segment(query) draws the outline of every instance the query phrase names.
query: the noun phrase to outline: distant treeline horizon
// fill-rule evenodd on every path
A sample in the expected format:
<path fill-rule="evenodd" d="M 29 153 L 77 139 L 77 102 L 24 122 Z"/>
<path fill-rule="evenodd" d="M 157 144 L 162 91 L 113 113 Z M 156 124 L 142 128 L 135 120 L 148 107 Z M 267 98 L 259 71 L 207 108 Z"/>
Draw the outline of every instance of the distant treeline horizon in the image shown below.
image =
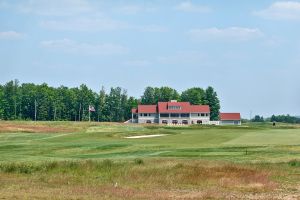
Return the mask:
<path fill-rule="evenodd" d="M 292 116 L 288 114 L 286 115 L 272 115 L 271 117 L 263 118 L 265 117 L 258 115 L 256 115 L 249 121 L 254 122 L 275 122 L 292 123 L 300 123 L 300 117 L 298 116 Z"/>
<path fill-rule="evenodd" d="M 155 104 L 160 101 L 164 102 L 172 100 L 183 101 L 187 101 L 195 105 L 209 105 L 211 110 L 211 120 L 218 120 L 220 108 L 220 101 L 214 88 L 210 86 L 205 89 L 198 87 L 189 88 L 180 93 L 175 89 L 166 86 L 160 87 L 146 87 L 141 97 L 127 96 L 127 90 L 120 87 L 112 87 L 107 92 L 102 85 L 97 93 L 86 86 L 88 85 L 82 84 L 78 87 L 74 87 L 70 88 L 65 86 L 55 87 L 50 86 L 46 83 L 41 84 L 27 83 L 21 83 L 16 79 L 0 85 L 0 120 L 29 120 L 52 121 L 89 121 L 89 106 L 93 106 L 96 110 L 90 113 L 91 121 L 108 122 L 120 122 L 125 121 L 131 118 L 131 109 L 136 108 L 138 104 Z"/>

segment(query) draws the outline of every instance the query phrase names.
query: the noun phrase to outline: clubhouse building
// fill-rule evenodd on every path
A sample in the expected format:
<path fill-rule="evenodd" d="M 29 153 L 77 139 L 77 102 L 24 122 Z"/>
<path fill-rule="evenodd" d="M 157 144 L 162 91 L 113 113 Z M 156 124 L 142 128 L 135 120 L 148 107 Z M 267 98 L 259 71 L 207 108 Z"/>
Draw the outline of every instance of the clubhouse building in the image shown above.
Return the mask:
<path fill-rule="evenodd" d="M 177 102 L 176 100 L 172 100 L 169 102 L 160 102 L 156 105 L 138 105 L 138 107 L 132 109 L 132 116 L 131 123 L 146 123 L 169 124 L 212 124 L 216 125 L 223 124 L 232 124 L 241 125 L 241 119 L 239 113 L 235 113 L 235 115 L 226 115 L 226 113 L 221 113 L 220 116 L 222 118 L 221 121 L 210 121 L 210 109 L 208 105 L 192 105 L 188 102 Z"/>

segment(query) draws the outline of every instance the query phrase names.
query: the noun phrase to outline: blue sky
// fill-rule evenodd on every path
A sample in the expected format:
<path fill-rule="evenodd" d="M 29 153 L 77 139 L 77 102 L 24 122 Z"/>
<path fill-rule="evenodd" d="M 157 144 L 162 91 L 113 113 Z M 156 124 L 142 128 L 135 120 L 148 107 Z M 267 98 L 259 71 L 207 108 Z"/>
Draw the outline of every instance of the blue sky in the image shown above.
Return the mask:
<path fill-rule="evenodd" d="M 189 1 L 179 0 L 128 1 L 120 0 L 111 1 L 81 0 L 0 0 L 0 84 L 16 78 L 22 82 L 47 83 L 52 86 L 64 85 L 74 87 L 84 83 L 98 92 L 103 84 L 106 88 L 120 86 L 127 89 L 129 95 L 139 97 L 146 86 L 170 86 L 182 92 L 185 88 L 214 86 L 221 100 L 221 110 L 229 112 L 241 112 L 244 118 L 248 118 L 250 113 L 268 116 L 275 114 L 285 114 L 300 115 L 300 1 L 287 1 L 253 0 L 249 1 L 229 0 L 224 1 L 210 0 Z"/>

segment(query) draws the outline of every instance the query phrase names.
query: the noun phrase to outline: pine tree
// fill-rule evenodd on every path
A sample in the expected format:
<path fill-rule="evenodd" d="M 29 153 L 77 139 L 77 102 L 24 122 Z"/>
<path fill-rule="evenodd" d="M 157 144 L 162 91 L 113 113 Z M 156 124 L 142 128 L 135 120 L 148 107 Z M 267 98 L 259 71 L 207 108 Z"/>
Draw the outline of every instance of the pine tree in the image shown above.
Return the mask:
<path fill-rule="evenodd" d="M 4 96 L 3 87 L 4 86 L 0 85 L 0 120 L 4 119 L 4 107 L 5 101 L 4 103 L 5 99 Z"/>
<path fill-rule="evenodd" d="M 97 107 L 97 115 L 98 121 L 104 121 L 106 120 L 105 115 L 105 105 L 106 95 L 104 86 L 102 86 L 102 87 L 99 94 L 97 104 L 96 103 Z"/>
<path fill-rule="evenodd" d="M 15 96 L 14 91 L 15 91 L 14 87 L 14 83 L 15 82 L 11 81 L 7 83 L 6 83 L 3 88 L 4 99 L 5 99 L 3 106 L 4 115 L 4 119 L 9 120 L 14 119 L 15 108 L 14 104 Z"/>
<path fill-rule="evenodd" d="M 205 104 L 209 105 L 210 109 L 210 119 L 213 120 L 218 120 L 219 118 L 220 103 L 218 98 L 217 95 L 217 94 L 211 86 L 209 86 L 205 91 Z"/>
<path fill-rule="evenodd" d="M 147 87 L 144 92 L 144 93 L 141 98 L 141 103 L 147 105 L 156 104 L 157 102 L 155 96 L 155 89 L 151 87 Z"/>

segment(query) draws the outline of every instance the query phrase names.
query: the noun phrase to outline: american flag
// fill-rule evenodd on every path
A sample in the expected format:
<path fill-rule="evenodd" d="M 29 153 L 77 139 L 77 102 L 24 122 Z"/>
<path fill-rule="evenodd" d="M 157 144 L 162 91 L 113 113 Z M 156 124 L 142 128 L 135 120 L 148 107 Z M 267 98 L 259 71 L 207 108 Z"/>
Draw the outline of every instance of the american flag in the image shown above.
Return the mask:
<path fill-rule="evenodd" d="M 89 105 L 89 112 L 95 112 L 95 110 L 94 106 Z"/>

